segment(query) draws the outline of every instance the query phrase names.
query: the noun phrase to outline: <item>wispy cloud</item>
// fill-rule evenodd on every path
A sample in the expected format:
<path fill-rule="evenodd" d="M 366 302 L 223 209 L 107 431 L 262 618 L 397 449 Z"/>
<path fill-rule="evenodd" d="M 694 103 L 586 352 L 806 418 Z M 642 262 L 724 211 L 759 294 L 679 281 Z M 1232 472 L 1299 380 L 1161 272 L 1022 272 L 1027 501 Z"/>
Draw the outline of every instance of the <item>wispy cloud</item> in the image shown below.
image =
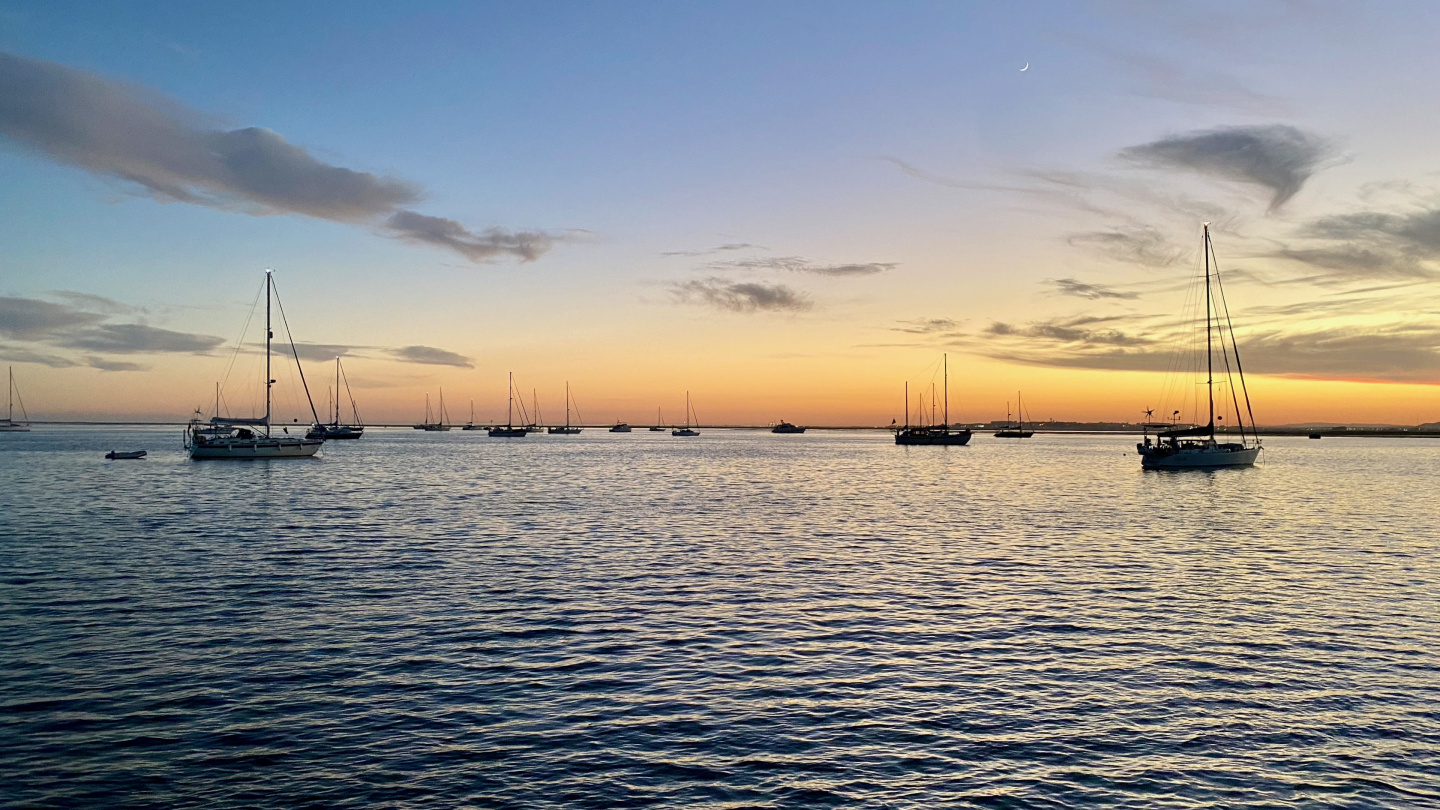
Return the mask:
<path fill-rule="evenodd" d="M 898 322 L 900 326 L 890 327 L 891 330 L 910 334 L 925 335 L 943 334 L 957 332 L 960 328 L 960 322 L 947 318 L 918 318 Z"/>
<path fill-rule="evenodd" d="M 1229 180 L 1261 186 L 1272 191 L 1270 210 L 1276 210 L 1293 197 L 1333 153 L 1333 147 L 1327 140 L 1292 126 L 1276 125 L 1226 127 L 1186 133 L 1123 149 L 1118 153 L 1121 158 L 1142 166 L 1185 170 Z"/>
<path fill-rule="evenodd" d="M 728 243 L 711 248 L 699 250 L 667 251 L 659 254 L 668 257 L 696 257 L 725 252 L 747 250 L 769 250 L 769 248 L 762 245 L 747 243 Z"/>
<path fill-rule="evenodd" d="M 223 130 L 207 125 L 203 116 L 153 92 L 49 62 L 0 52 L 0 135 L 53 160 L 133 184 L 155 199 L 193 204 L 257 215 L 294 214 L 345 223 L 377 226 L 380 233 L 407 241 L 445 247 L 475 262 L 509 255 L 528 262 L 548 250 L 557 237 L 535 232 L 510 232 L 495 228 L 474 232 L 453 221 L 407 210 L 423 196 L 419 187 L 406 181 L 325 163 L 274 131 L 257 127 Z"/>
<path fill-rule="evenodd" d="M 92 325 L 105 320 L 105 315 L 84 311 L 71 306 L 34 299 L 7 297 L 0 297 L 0 334 L 16 339 L 29 340 L 37 339 L 63 330 Z"/>
<path fill-rule="evenodd" d="M 398 360 L 405 362 L 427 365 L 438 365 L 465 368 L 474 368 L 473 359 L 457 353 L 442 349 L 420 345 L 415 345 L 386 350 L 389 355 Z"/>
<path fill-rule="evenodd" d="M 1138 293 L 1122 291 L 1102 285 L 1083 282 L 1073 278 L 1062 278 L 1060 279 L 1047 279 L 1045 283 L 1049 284 L 1059 293 L 1063 295 L 1095 300 L 1102 299 L 1135 299 L 1139 297 Z"/>
<path fill-rule="evenodd" d="M 1155 268 L 1170 266 L 1182 257 L 1184 252 L 1170 242 L 1159 230 L 1147 225 L 1132 224 L 1115 226 L 1105 230 L 1072 234 L 1065 240 L 1070 246 L 1085 249 L 1119 262 Z"/>
<path fill-rule="evenodd" d="M 1069 318 L 1059 318 L 1030 322 L 1020 326 L 1002 322 L 992 322 L 985 332 L 990 336 L 1027 338 L 1060 343 L 1111 346 L 1139 346 L 1151 343 L 1149 338 L 1128 334 L 1116 328 L 1093 328 L 1097 325 L 1117 321 L 1118 317 L 1081 316 Z"/>
<path fill-rule="evenodd" d="M 671 284 L 669 289 L 677 303 L 706 306 L 726 311 L 744 313 L 787 311 L 794 312 L 812 308 L 812 302 L 802 294 L 784 285 L 754 282 L 734 282 L 721 278 L 706 278 Z"/>
<path fill-rule="evenodd" d="M 771 270 L 835 277 L 876 275 L 890 271 L 898 267 L 898 263 L 887 262 L 825 264 L 813 262 L 799 257 L 789 256 L 787 257 L 767 257 L 717 262 L 713 262 L 709 266 L 715 269 Z"/>
<path fill-rule="evenodd" d="M 224 339 L 212 336 L 180 332 L 139 324 L 127 324 L 103 324 L 58 337 L 53 341 L 56 345 L 85 351 L 118 354 L 185 353 L 204 354 L 224 344 Z"/>
<path fill-rule="evenodd" d="M 1134 90 L 1136 95 L 1198 106 L 1227 109 L 1253 114 L 1273 115 L 1286 113 L 1286 104 L 1279 99 L 1256 91 L 1229 74 L 1186 67 L 1176 62 L 1149 54 L 1100 49 L 1123 66 L 1127 77 L 1138 80 Z"/>

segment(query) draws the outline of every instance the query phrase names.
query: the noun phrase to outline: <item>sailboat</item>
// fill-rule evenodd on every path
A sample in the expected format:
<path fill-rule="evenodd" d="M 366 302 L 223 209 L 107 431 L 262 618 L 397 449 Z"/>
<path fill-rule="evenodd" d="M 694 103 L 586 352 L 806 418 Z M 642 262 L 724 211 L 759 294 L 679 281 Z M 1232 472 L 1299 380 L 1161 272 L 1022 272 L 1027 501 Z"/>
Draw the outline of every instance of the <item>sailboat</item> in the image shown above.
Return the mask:
<path fill-rule="evenodd" d="M 474 402 L 472 398 L 470 401 L 470 417 L 468 422 L 462 428 L 462 430 L 469 431 L 485 429 L 481 426 L 475 424 L 474 419 Z"/>
<path fill-rule="evenodd" d="M 566 387 L 566 421 L 564 427 L 554 426 L 548 428 L 548 434 L 574 435 L 580 433 L 583 428 L 577 427 L 572 427 L 570 421 L 571 404 L 574 400 L 567 380 Z M 576 416 L 580 417 L 578 410 L 578 403 L 575 403 Z M 583 424 L 583 418 L 579 419 Z"/>
<path fill-rule="evenodd" d="M 657 406 L 657 420 L 655 425 L 649 428 L 649 432 L 662 432 L 666 429 L 664 425 L 663 414 L 662 416 L 661 408 Z"/>
<path fill-rule="evenodd" d="M 906 422 L 904 426 L 895 429 L 895 443 L 899 445 L 966 445 L 973 434 L 968 428 L 952 428 L 948 423 L 948 354 L 943 356 L 944 376 L 944 399 L 943 422 L 938 425 L 933 424 L 933 416 L 930 425 L 909 425 L 908 381 L 906 385 Z M 934 406 L 934 398 L 932 395 L 931 403 L 932 413 Z"/>
<path fill-rule="evenodd" d="M 529 431 L 527 427 L 514 425 L 513 421 L 514 399 L 514 391 L 513 372 L 511 372 L 509 378 L 508 404 L 507 409 L 507 423 L 503 426 L 496 425 L 488 428 L 488 436 L 493 437 L 520 438 L 526 436 Z"/>
<path fill-rule="evenodd" d="M 273 436 L 270 431 L 273 377 L 271 371 L 273 331 L 271 321 L 271 300 L 274 287 L 272 271 L 266 269 L 265 416 L 255 418 L 213 416 L 208 425 L 197 418 L 192 420 L 187 431 L 185 441 L 192 459 L 237 459 L 310 457 L 315 455 L 324 443 L 324 439 L 285 435 Z M 292 351 L 316 424 L 320 422 L 310 397 L 296 349 L 287 325 Z M 285 316 L 281 307 L 282 323 Z"/>
<path fill-rule="evenodd" d="M 327 412 L 327 416 L 333 415 L 332 421 L 327 424 L 317 424 L 307 433 L 307 437 L 331 440 L 348 439 L 358 439 L 362 437 L 364 429 L 358 414 L 358 409 L 348 385 L 348 378 L 344 378 L 345 391 L 351 402 L 354 424 L 341 424 L 340 417 L 341 408 L 339 394 L 342 379 L 341 358 L 336 356 L 336 379 L 333 412 Z"/>
<path fill-rule="evenodd" d="M 28 416 L 25 412 L 22 399 L 21 406 L 23 421 L 17 423 L 14 419 L 14 407 L 18 391 L 14 382 L 13 365 L 9 371 L 9 404 L 7 418 L 0 425 L 0 432 L 26 432 L 30 431 Z"/>
<path fill-rule="evenodd" d="M 1010 438 L 1023 439 L 1033 437 L 1034 431 L 1025 431 L 1023 403 L 1020 393 L 1017 391 L 1016 410 L 1016 415 L 1018 419 L 1018 425 L 1011 425 L 1009 408 L 1007 402 L 1007 427 L 992 434 L 997 438 Z"/>
<path fill-rule="evenodd" d="M 690 427 L 690 417 L 693 412 L 693 407 L 691 403 L 689 390 L 687 391 L 686 398 L 686 422 L 684 428 L 672 430 L 672 436 L 679 437 L 692 437 L 700 435 L 699 431 L 695 430 Z M 696 425 L 698 428 L 698 413 L 696 416 Z"/>
<path fill-rule="evenodd" d="M 427 391 L 424 422 L 414 425 L 415 429 L 434 432 L 449 431 L 452 427 L 445 422 L 448 418 L 443 401 L 443 387 L 439 395 L 439 406 L 433 417 Z"/>
<path fill-rule="evenodd" d="M 1144 440 L 1136 446 L 1144 469 L 1212 468 L 1254 465 L 1261 450 L 1248 393 L 1218 270 L 1218 258 L 1211 264 L 1215 256 L 1207 222 L 1203 224 L 1202 250 L 1205 264 L 1206 379 L 1209 414 L 1207 424 L 1182 428 L 1178 424 L 1158 425 L 1147 423 L 1144 427 Z M 1215 402 L 1214 337 L 1218 333 L 1228 388 L 1239 424 L 1240 441 L 1222 443 L 1217 440 Z M 1250 422 L 1250 437 L 1246 435 L 1245 419 L 1241 415 L 1239 398 L 1230 380 L 1230 362 L 1232 358 L 1244 398 L 1245 410 Z M 1161 427 L 1152 443 L 1149 432 L 1152 427 Z M 1217 323 L 1223 310 L 1225 323 L 1222 328 Z M 1216 292 L 1219 298 L 1219 306 L 1215 305 Z M 1229 347 L 1224 339 L 1229 332 Z"/>

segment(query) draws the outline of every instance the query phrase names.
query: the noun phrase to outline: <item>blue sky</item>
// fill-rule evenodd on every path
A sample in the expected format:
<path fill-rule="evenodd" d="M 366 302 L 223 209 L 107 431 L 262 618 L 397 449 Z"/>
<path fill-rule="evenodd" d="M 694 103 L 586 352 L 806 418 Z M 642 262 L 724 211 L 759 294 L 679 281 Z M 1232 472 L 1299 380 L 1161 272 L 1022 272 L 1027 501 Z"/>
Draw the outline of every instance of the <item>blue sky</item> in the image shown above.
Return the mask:
<path fill-rule="evenodd" d="M 151 104 L 195 134 L 266 129 L 322 166 L 354 170 L 411 189 L 410 198 L 336 219 L 222 190 L 220 200 L 181 201 L 38 145 L 14 127 L 0 134 L 0 297 L 61 303 L 57 290 L 99 295 L 131 308 L 107 319 L 234 341 L 262 267 L 274 266 L 305 326 L 300 339 L 345 350 L 379 411 L 401 411 L 441 384 L 494 404 L 506 370 L 525 371 L 548 391 L 574 378 L 610 410 L 627 412 L 691 386 L 704 392 L 716 413 L 755 420 L 782 401 L 817 420 L 888 421 L 900 383 L 942 350 L 960 357 L 977 417 L 991 417 L 1020 384 L 1063 417 L 1115 416 L 1161 387 L 1152 374 L 1187 277 L 1199 220 L 1215 217 L 1220 251 L 1237 261 L 1236 291 L 1270 385 L 1273 421 L 1321 416 L 1405 422 L 1433 407 L 1440 362 L 1431 243 L 1401 223 L 1357 232 L 1363 216 L 1422 216 L 1437 204 L 1435 9 L 1425 4 L 1235 3 L 1196 7 L 1137 3 L 259 4 L 226 7 L 140 3 L 0 5 L 0 50 L 29 65 L 90 76 L 132 109 Z M 95 341 L 0 324 L 5 352 L 61 414 L 184 412 L 215 378 L 215 350 L 186 348 L 82 355 Z M 389 218 L 399 210 L 462 227 L 469 244 L 508 246 L 464 254 Z M 465 360 L 453 366 L 406 362 L 395 351 L 408 346 L 436 347 Z M 1299 189 L 1277 205 L 1276 170 Z M 521 255 L 517 233 L 541 240 L 536 253 Z M 1220 163 L 1198 150 L 1229 147 Z M 1269 164 L 1242 163 L 1252 146 Z M 1384 260 L 1354 263 L 1361 248 Z M 614 368 L 615 355 L 644 359 Z"/>

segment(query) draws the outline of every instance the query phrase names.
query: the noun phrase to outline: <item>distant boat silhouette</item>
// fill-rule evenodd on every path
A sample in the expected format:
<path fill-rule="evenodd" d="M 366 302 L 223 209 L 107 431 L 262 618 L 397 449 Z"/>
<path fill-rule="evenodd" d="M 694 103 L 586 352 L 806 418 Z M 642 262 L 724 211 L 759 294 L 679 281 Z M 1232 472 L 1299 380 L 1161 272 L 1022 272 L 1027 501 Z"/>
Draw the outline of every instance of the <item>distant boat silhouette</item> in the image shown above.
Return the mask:
<path fill-rule="evenodd" d="M 336 378 L 333 408 L 333 420 L 327 424 L 316 424 L 307 433 L 308 438 L 320 438 L 328 440 L 341 440 L 358 439 L 362 437 L 364 429 L 358 414 L 358 408 L 348 385 L 348 378 L 344 378 L 345 392 L 351 403 L 355 423 L 342 425 L 340 421 L 340 404 L 339 393 L 342 380 L 341 358 L 336 356 Z M 327 412 L 327 417 L 332 415 Z"/>
<path fill-rule="evenodd" d="M 1254 465 L 1261 450 L 1242 368 L 1224 299 L 1223 286 L 1219 281 L 1218 260 L 1212 265 L 1214 254 L 1208 223 L 1204 223 L 1202 240 L 1205 268 L 1205 284 L 1206 368 L 1209 415 L 1208 424 L 1191 427 L 1144 425 L 1144 440 L 1136 446 L 1144 469 L 1195 469 Z M 1225 319 L 1225 327 L 1219 330 L 1221 349 L 1225 364 L 1226 382 L 1230 381 L 1230 361 L 1232 357 L 1240 382 L 1239 391 L 1244 393 L 1245 410 L 1249 413 L 1254 444 L 1247 442 L 1244 419 L 1240 414 L 1240 402 L 1234 385 L 1227 385 L 1232 398 L 1240 429 L 1240 442 L 1217 442 L 1214 394 L 1214 373 L 1213 340 L 1218 314 L 1213 290 L 1218 290 Z M 1150 427 L 1161 427 L 1153 443 L 1149 435 Z M 1225 342 L 1226 330 L 1231 337 L 1228 351 Z"/>
<path fill-rule="evenodd" d="M 1018 426 L 1011 424 L 1009 408 L 1007 402 L 1007 427 L 992 434 L 998 438 L 1010 438 L 1023 439 L 1034 436 L 1034 431 L 1025 431 L 1024 426 L 1024 416 L 1023 405 L 1019 392 L 1017 392 L 1016 409 L 1016 415 L 1018 419 Z"/>
<path fill-rule="evenodd" d="M 474 423 L 474 417 L 473 398 L 470 401 L 470 415 L 469 420 L 464 427 L 461 429 L 465 431 L 481 430 L 485 428 Z"/>
<path fill-rule="evenodd" d="M 9 370 L 9 406 L 7 418 L 0 425 L 0 432 L 29 432 L 30 428 L 23 404 L 21 400 L 21 408 L 24 421 L 18 423 L 14 419 L 14 407 L 17 394 L 17 389 L 14 381 L 13 366 Z"/>
<path fill-rule="evenodd" d="M 952 428 L 948 423 L 948 355 L 943 355 L 944 375 L 944 421 L 939 425 L 909 425 L 908 381 L 906 385 L 906 425 L 895 429 L 895 443 L 899 445 L 966 445 L 973 434 L 968 428 Z M 932 398 L 931 410 L 933 415 L 934 402 Z"/>
<path fill-rule="evenodd" d="M 666 429 L 664 425 L 663 414 L 662 416 L 661 408 L 657 406 L 657 421 L 655 425 L 649 428 L 649 431 L 654 432 L 662 432 Z"/>
<path fill-rule="evenodd" d="M 772 428 L 771 432 L 778 434 L 800 434 L 806 431 L 806 427 L 800 427 L 782 420 Z"/>
<path fill-rule="evenodd" d="M 567 380 L 566 385 L 566 421 L 564 427 L 553 426 L 548 428 L 548 434 L 572 435 L 579 434 L 583 429 L 579 427 L 572 427 L 570 423 L 570 416 L 571 404 L 573 400 L 569 385 Z M 575 405 L 576 416 L 579 417 L 578 406 L 578 402 Z M 583 416 L 580 420 L 583 425 Z"/>
<path fill-rule="evenodd" d="M 679 437 L 692 437 L 701 435 L 698 430 L 691 429 L 690 424 L 690 417 L 693 411 L 690 398 L 690 392 L 687 390 L 686 399 L 686 422 L 684 428 L 672 430 L 672 436 Z M 698 416 L 697 414 L 696 421 L 698 428 Z"/>
<path fill-rule="evenodd" d="M 609 432 L 616 433 L 628 433 L 632 431 L 631 427 L 628 423 L 622 422 L 617 420 L 617 423 L 609 429 Z"/>
<path fill-rule="evenodd" d="M 520 438 L 525 437 L 529 431 L 526 427 L 513 425 L 514 393 L 513 371 L 509 377 L 509 384 L 507 414 L 507 423 L 503 426 L 494 426 L 488 429 L 488 437 Z"/>
<path fill-rule="evenodd" d="M 426 395 L 425 415 L 422 423 L 415 425 L 415 429 L 434 432 L 449 431 L 452 427 L 446 423 L 448 416 L 444 406 L 443 387 L 440 391 L 438 412 L 434 415 L 438 418 L 433 422 L 428 393 Z"/>

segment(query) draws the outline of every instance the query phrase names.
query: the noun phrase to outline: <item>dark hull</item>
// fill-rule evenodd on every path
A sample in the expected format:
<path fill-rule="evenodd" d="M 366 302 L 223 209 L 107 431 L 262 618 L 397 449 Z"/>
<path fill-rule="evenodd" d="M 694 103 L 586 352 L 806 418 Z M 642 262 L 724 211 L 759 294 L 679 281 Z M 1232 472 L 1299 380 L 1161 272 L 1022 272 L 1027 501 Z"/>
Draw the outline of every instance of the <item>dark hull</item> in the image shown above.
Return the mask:
<path fill-rule="evenodd" d="M 306 438 L 328 440 L 337 440 L 358 439 L 363 436 L 363 427 L 337 426 L 321 426 L 307 431 Z"/>
<path fill-rule="evenodd" d="M 530 432 L 524 428 L 500 427 L 496 427 L 488 429 L 488 436 L 493 437 L 516 438 L 523 438 Z"/>
<path fill-rule="evenodd" d="M 951 445 L 958 446 L 967 444 L 972 436 L 972 432 L 967 429 L 957 430 L 941 428 L 907 428 L 897 431 L 895 441 L 896 445 Z"/>
<path fill-rule="evenodd" d="M 631 427 L 627 424 L 615 425 L 609 429 L 609 432 L 616 433 L 631 433 Z"/>
<path fill-rule="evenodd" d="M 999 438 L 1013 438 L 1020 439 L 1029 438 L 1034 435 L 1034 431 L 1004 430 L 993 433 L 994 437 Z"/>
<path fill-rule="evenodd" d="M 687 428 L 685 429 L 672 430 L 672 436 L 679 437 L 692 437 L 701 435 L 698 431 L 692 430 Z"/>
<path fill-rule="evenodd" d="M 780 425 L 773 428 L 771 432 L 778 434 L 803 434 L 806 430 L 806 428 L 792 425 Z"/>
<path fill-rule="evenodd" d="M 582 429 L 573 427 L 551 427 L 547 429 L 547 433 L 554 435 L 576 435 L 580 433 Z"/>

